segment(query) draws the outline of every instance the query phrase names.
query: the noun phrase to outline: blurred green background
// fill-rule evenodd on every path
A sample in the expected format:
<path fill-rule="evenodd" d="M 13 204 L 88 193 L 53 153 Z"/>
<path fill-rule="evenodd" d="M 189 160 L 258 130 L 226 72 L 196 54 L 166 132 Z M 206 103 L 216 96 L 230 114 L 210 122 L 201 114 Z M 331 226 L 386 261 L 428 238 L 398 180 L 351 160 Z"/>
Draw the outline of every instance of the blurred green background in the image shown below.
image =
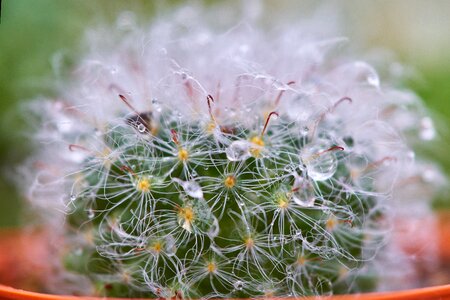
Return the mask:
<path fill-rule="evenodd" d="M 21 219 L 21 200 L 13 181 L 15 169 L 32 150 L 26 133 L 31 130 L 24 125 L 26 117 L 20 107 L 23 102 L 41 96 L 50 96 L 54 93 L 52 82 L 58 75 L 58 63 L 67 66 L 81 54 L 80 43 L 85 29 L 97 24 L 114 23 L 119 13 L 125 10 L 135 12 L 139 22 L 145 22 L 151 19 L 156 13 L 160 14 L 183 1 L 152 1 L 76 0 L 2 0 L 2 17 L 0 28 L 0 227 L 20 225 Z M 431 151 L 448 174 L 450 170 L 449 143 L 447 128 L 450 123 L 450 20 L 447 15 L 450 9 L 450 1 L 442 0 L 391 0 L 371 1 L 349 0 L 333 2 L 333 7 L 338 8 L 351 41 L 355 40 L 369 49 L 373 47 L 391 49 L 398 61 L 407 65 L 415 70 L 415 75 L 407 84 L 421 96 L 436 116 L 442 121 L 438 126 L 440 139 Z M 266 17 L 285 14 L 304 16 L 326 2 L 309 0 L 301 1 L 252 1 L 242 0 L 261 8 Z M 227 5 L 235 6 L 238 11 L 241 1 L 227 1 Z M 203 0 L 204 5 L 213 5 L 215 1 Z"/>

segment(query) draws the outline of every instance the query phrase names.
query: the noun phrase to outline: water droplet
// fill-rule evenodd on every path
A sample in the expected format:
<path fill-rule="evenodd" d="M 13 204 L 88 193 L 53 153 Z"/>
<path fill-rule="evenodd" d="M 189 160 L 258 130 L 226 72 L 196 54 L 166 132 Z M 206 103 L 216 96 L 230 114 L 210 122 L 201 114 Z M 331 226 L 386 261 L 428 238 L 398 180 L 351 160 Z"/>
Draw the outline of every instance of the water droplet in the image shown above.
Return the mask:
<path fill-rule="evenodd" d="M 128 30 L 136 26 L 135 14 L 133 12 L 129 11 L 124 11 L 124 12 L 120 14 L 116 22 L 117 27 L 122 30 Z"/>
<path fill-rule="evenodd" d="M 94 130 L 94 134 L 99 137 L 100 136 L 102 135 L 101 129 L 100 131 L 98 128 L 95 128 Z"/>
<path fill-rule="evenodd" d="M 165 48 L 160 48 L 159 50 L 160 54 L 165 55 L 167 54 L 167 49 Z"/>
<path fill-rule="evenodd" d="M 380 81 L 377 75 L 374 75 L 372 74 L 367 77 L 367 83 L 368 81 L 369 85 L 371 85 L 375 87 L 379 87 L 380 83 Z"/>
<path fill-rule="evenodd" d="M 303 126 L 300 130 L 300 134 L 303 136 L 307 136 L 309 133 L 309 128 L 307 126 Z"/>
<path fill-rule="evenodd" d="M 309 177 L 316 181 L 323 181 L 328 179 L 332 177 L 335 173 L 337 169 L 338 162 L 334 153 L 333 150 L 327 150 L 331 147 L 326 146 L 323 144 L 316 144 L 314 145 L 308 145 L 303 148 L 301 152 L 301 159 L 303 163 L 306 167 Z"/>
<path fill-rule="evenodd" d="M 284 171 L 288 173 L 292 173 L 294 170 L 294 168 L 290 165 L 289 164 L 284 167 Z"/>
<path fill-rule="evenodd" d="M 244 252 L 243 254 L 242 252 L 238 254 L 237 259 L 240 263 L 241 262 L 244 260 L 244 255 L 245 257 Z"/>
<path fill-rule="evenodd" d="M 427 141 L 432 140 L 434 139 L 436 134 L 433 122 L 430 117 L 425 117 L 421 119 L 420 124 L 420 128 L 419 137 L 423 140 Z"/>
<path fill-rule="evenodd" d="M 292 192 L 292 197 L 295 203 L 301 206 L 306 207 L 310 207 L 314 206 L 316 198 L 314 193 L 314 189 L 310 182 L 297 175 L 295 177 L 294 184 L 293 186 L 295 191 Z"/>
<path fill-rule="evenodd" d="M 203 197 L 203 192 L 200 186 L 197 182 L 190 180 L 192 181 L 183 181 L 177 178 L 174 178 L 173 181 L 176 182 L 182 186 L 187 195 L 188 195 L 194 198 L 202 199 Z"/>
<path fill-rule="evenodd" d="M 164 245 L 164 250 L 165 254 L 169 256 L 173 256 L 175 255 L 177 250 L 176 245 L 176 243 L 174 237 L 171 235 L 170 235 L 166 237 Z"/>
<path fill-rule="evenodd" d="M 118 69 L 114 67 L 112 69 L 111 67 L 110 73 L 114 75 L 115 74 L 118 72 Z"/>
<path fill-rule="evenodd" d="M 194 170 L 193 172 L 192 170 L 191 176 L 193 177 L 197 177 L 198 175 L 198 173 Z"/>
<path fill-rule="evenodd" d="M 361 154 L 353 153 L 347 159 L 347 164 L 351 170 L 356 170 L 358 171 L 366 169 L 368 165 L 368 162 L 367 157 Z"/>
<path fill-rule="evenodd" d="M 220 228 L 219 225 L 218 219 L 214 217 L 214 219 L 213 223 L 210 228 L 208 232 L 208 236 L 211 238 L 214 238 L 218 236 Z"/>
<path fill-rule="evenodd" d="M 177 116 L 178 118 L 182 118 L 182 114 L 179 112 L 178 111 Z"/>
<path fill-rule="evenodd" d="M 366 63 L 361 61 L 358 61 L 347 67 L 349 67 L 346 71 L 349 76 L 354 76 L 354 79 L 359 80 L 362 82 L 366 81 L 365 82 L 370 85 L 377 88 L 380 86 L 380 80 L 378 75 L 374 68 L 370 65 Z"/>
<path fill-rule="evenodd" d="M 72 194 L 71 193 L 70 198 L 71 201 L 75 201 L 77 199 L 77 195 L 76 194 Z"/>
<path fill-rule="evenodd" d="M 238 291 L 241 291 L 243 289 L 244 285 L 245 284 L 241 281 L 240 280 L 236 281 L 233 285 L 234 289 Z"/>
<path fill-rule="evenodd" d="M 246 141 L 235 141 L 230 144 L 230 146 L 225 150 L 228 160 L 233 161 L 240 161 L 245 160 L 251 156 L 250 151 L 250 143 Z"/>
<path fill-rule="evenodd" d="M 434 169 L 428 168 L 422 174 L 422 178 L 425 182 L 430 183 L 436 181 L 437 177 L 438 178 L 437 174 Z"/>
<path fill-rule="evenodd" d="M 204 167 L 205 172 L 206 171 L 209 170 L 209 167 Z"/>
<path fill-rule="evenodd" d="M 87 212 L 87 215 L 89 219 L 93 219 L 95 215 L 94 211 L 92 210 L 94 209 L 89 208 Z"/>
<path fill-rule="evenodd" d="M 144 133 L 146 130 L 145 124 L 144 126 L 142 123 L 139 123 L 137 126 L 137 128 L 140 133 Z"/>

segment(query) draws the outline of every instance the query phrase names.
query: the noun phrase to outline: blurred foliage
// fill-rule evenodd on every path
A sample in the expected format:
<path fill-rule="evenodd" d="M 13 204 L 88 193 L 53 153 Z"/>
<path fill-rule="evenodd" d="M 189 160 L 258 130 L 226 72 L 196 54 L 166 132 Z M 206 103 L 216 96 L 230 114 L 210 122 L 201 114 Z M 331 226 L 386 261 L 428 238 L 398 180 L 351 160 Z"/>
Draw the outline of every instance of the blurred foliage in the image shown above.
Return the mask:
<path fill-rule="evenodd" d="M 138 13 L 143 20 L 148 20 L 158 3 L 157 1 L 137 1 L 129 2 L 113 0 L 84 1 L 70 0 L 61 1 L 51 0 L 3 0 L 2 13 L 2 22 L 0 26 L 0 170 L 0 226 L 12 226 L 20 224 L 20 199 L 12 182 L 15 168 L 27 155 L 31 151 L 26 132 L 32 129 L 24 126 L 26 117 L 20 114 L 19 104 L 25 100 L 52 94 L 52 78 L 55 78 L 55 64 L 58 58 L 63 58 L 63 62 L 76 58 L 78 52 L 77 47 L 86 27 L 100 23 L 113 23 L 119 12 L 127 9 Z M 178 1 L 167 1 L 171 3 Z"/>
<path fill-rule="evenodd" d="M 435 65 L 431 67 L 420 68 L 421 81 L 414 81 L 409 84 L 412 89 L 422 98 L 436 121 L 437 137 L 436 141 L 431 145 L 425 146 L 425 155 L 434 158 L 446 174 L 450 177 L 450 157 L 448 154 L 450 146 L 450 86 L 448 83 L 450 79 L 450 62 L 446 63 L 444 62 L 440 65 Z M 445 187 L 434 201 L 433 206 L 436 209 L 450 209 L 450 187 Z"/>
<path fill-rule="evenodd" d="M 52 0 L 3 0 L 2 19 L 0 26 L 0 170 L 0 226 L 11 226 L 20 224 L 20 201 L 12 181 L 14 169 L 26 156 L 31 151 L 26 132 L 32 130 L 24 125 L 26 116 L 21 115 L 19 105 L 22 101 L 52 94 L 52 79 L 56 78 L 54 66 L 55 58 L 64 57 L 63 61 L 69 62 L 77 57 L 79 42 L 86 27 L 105 22 L 112 23 L 120 11 L 129 10 L 138 14 L 139 20 L 148 21 L 155 11 L 162 11 L 171 5 L 183 1 L 143 1 L 99 0 L 95 1 L 69 0 L 62 1 Z M 411 85 L 429 105 L 431 109 L 437 111 L 442 117 L 443 123 L 440 127 L 445 130 L 450 122 L 450 86 L 447 82 L 450 78 L 450 66 L 444 64 L 419 70 L 424 80 Z M 441 151 L 437 156 L 446 170 L 450 170 L 450 161 L 446 154 L 449 133 L 443 132 Z M 204 0 L 205 4 L 215 2 Z M 447 28 L 441 28 L 444 33 Z"/>

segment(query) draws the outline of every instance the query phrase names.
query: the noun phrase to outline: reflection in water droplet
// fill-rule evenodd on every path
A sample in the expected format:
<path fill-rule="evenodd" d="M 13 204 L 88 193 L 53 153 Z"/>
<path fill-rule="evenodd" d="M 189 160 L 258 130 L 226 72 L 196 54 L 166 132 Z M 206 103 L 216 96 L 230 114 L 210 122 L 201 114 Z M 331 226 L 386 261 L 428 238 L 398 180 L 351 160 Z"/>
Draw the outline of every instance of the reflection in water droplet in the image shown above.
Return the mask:
<path fill-rule="evenodd" d="M 375 87 L 379 87 L 380 86 L 380 82 L 379 78 L 377 74 L 369 74 L 367 77 L 367 81 L 369 85 L 371 85 Z"/>
<path fill-rule="evenodd" d="M 142 123 L 139 123 L 137 126 L 137 128 L 140 133 L 144 133 L 146 130 L 145 124 L 144 126 Z"/>
<path fill-rule="evenodd" d="M 135 14 L 133 12 L 129 11 L 123 11 L 119 16 L 116 22 L 116 24 L 117 28 L 123 30 L 127 30 L 132 28 L 136 26 Z"/>
<path fill-rule="evenodd" d="M 230 144 L 230 146 L 225 150 L 228 159 L 231 161 L 240 161 L 245 160 L 251 156 L 250 151 L 250 143 L 246 141 L 235 141 Z"/>
<path fill-rule="evenodd" d="M 355 72 L 353 73 L 356 79 L 364 80 L 370 85 L 374 87 L 379 88 L 380 84 L 380 80 L 378 75 L 375 69 L 370 65 L 366 63 L 361 61 L 357 61 L 350 66 L 349 72 Z"/>
<path fill-rule="evenodd" d="M 317 144 L 313 145 L 308 145 L 303 148 L 301 152 L 301 159 L 303 163 L 306 167 L 308 176 L 316 181 L 323 181 L 328 179 L 332 177 L 336 171 L 338 164 L 334 151 L 328 151 L 329 147 L 322 144 Z"/>
<path fill-rule="evenodd" d="M 300 134 L 303 136 L 307 136 L 309 132 L 309 128 L 307 126 L 303 126 L 300 130 Z"/>
<path fill-rule="evenodd" d="M 197 182 L 193 181 L 183 181 L 177 178 L 174 178 L 173 181 L 176 182 L 182 186 L 187 195 L 188 195 L 194 198 L 202 199 L 203 197 L 203 192 L 200 186 Z"/>
<path fill-rule="evenodd" d="M 176 245 L 176 243 L 174 238 L 172 235 L 168 235 L 165 240 L 164 246 L 164 250 L 165 254 L 169 256 L 173 256 L 175 255 L 177 250 Z"/>
<path fill-rule="evenodd" d="M 314 189 L 310 182 L 297 175 L 295 177 L 292 194 L 292 198 L 294 202 L 301 206 L 306 207 L 310 207 L 314 206 L 316 198 L 314 193 Z"/>
<path fill-rule="evenodd" d="M 423 140 L 427 141 L 432 140 L 434 139 L 436 134 L 433 122 L 430 117 L 425 117 L 421 119 L 420 124 L 420 128 L 419 137 Z"/>
<path fill-rule="evenodd" d="M 245 284 L 241 281 L 240 280 L 236 281 L 233 285 L 234 289 L 240 291 L 243 289 L 244 285 Z"/>

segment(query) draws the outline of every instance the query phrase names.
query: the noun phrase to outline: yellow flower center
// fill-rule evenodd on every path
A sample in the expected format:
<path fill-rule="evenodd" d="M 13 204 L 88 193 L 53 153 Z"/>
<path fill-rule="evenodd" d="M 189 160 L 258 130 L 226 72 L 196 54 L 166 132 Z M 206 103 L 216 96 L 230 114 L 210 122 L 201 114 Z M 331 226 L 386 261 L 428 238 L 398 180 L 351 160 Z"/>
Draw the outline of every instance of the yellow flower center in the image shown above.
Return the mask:
<path fill-rule="evenodd" d="M 336 217 L 335 216 L 331 216 L 327 219 L 326 223 L 326 227 L 327 231 L 331 231 L 335 229 L 335 228 L 338 224 L 338 221 Z"/>
<path fill-rule="evenodd" d="M 207 269 L 208 273 L 214 273 L 217 269 L 217 267 L 215 263 L 213 262 L 209 262 L 207 266 Z"/>
<path fill-rule="evenodd" d="M 300 256 L 299 258 L 298 256 L 297 263 L 297 264 L 301 266 L 305 265 L 305 264 L 307 260 L 304 256 Z"/>
<path fill-rule="evenodd" d="M 149 192 L 150 190 L 151 185 L 149 180 L 145 178 L 141 178 L 137 183 L 136 187 L 138 191 L 143 192 Z"/>
<path fill-rule="evenodd" d="M 285 197 L 280 197 L 278 200 L 278 204 L 279 208 L 284 209 L 288 208 L 289 203 L 288 199 L 284 198 Z"/>
<path fill-rule="evenodd" d="M 254 245 L 254 241 L 251 237 L 247 237 L 249 238 L 246 238 L 244 242 L 245 242 L 245 245 L 247 249 L 249 249 L 253 247 Z"/>
<path fill-rule="evenodd" d="M 186 161 L 189 157 L 189 153 L 186 149 L 182 148 L 181 148 L 178 153 L 178 158 L 182 161 Z"/>
<path fill-rule="evenodd" d="M 236 183 L 236 180 L 234 176 L 230 175 L 225 179 L 224 184 L 226 188 L 230 189 L 234 187 Z"/>
<path fill-rule="evenodd" d="M 181 208 L 179 212 L 180 223 L 182 227 L 183 228 L 189 232 L 192 232 L 192 222 L 193 222 L 195 218 L 195 214 L 192 208 L 190 207 L 184 207 L 186 208 Z"/>
<path fill-rule="evenodd" d="M 250 149 L 250 153 L 255 157 L 259 157 L 263 148 L 265 144 L 263 140 L 260 136 L 255 136 L 251 138 L 250 141 L 253 145 Z"/>
<path fill-rule="evenodd" d="M 213 133 L 217 125 L 214 121 L 210 121 L 212 122 L 209 122 L 207 126 L 206 131 L 211 134 L 212 133 Z"/>
<path fill-rule="evenodd" d="M 158 254 L 162 251 L 163 247 L 163 244 L 159 241 L 151 245 L 150 250 Z"/>

